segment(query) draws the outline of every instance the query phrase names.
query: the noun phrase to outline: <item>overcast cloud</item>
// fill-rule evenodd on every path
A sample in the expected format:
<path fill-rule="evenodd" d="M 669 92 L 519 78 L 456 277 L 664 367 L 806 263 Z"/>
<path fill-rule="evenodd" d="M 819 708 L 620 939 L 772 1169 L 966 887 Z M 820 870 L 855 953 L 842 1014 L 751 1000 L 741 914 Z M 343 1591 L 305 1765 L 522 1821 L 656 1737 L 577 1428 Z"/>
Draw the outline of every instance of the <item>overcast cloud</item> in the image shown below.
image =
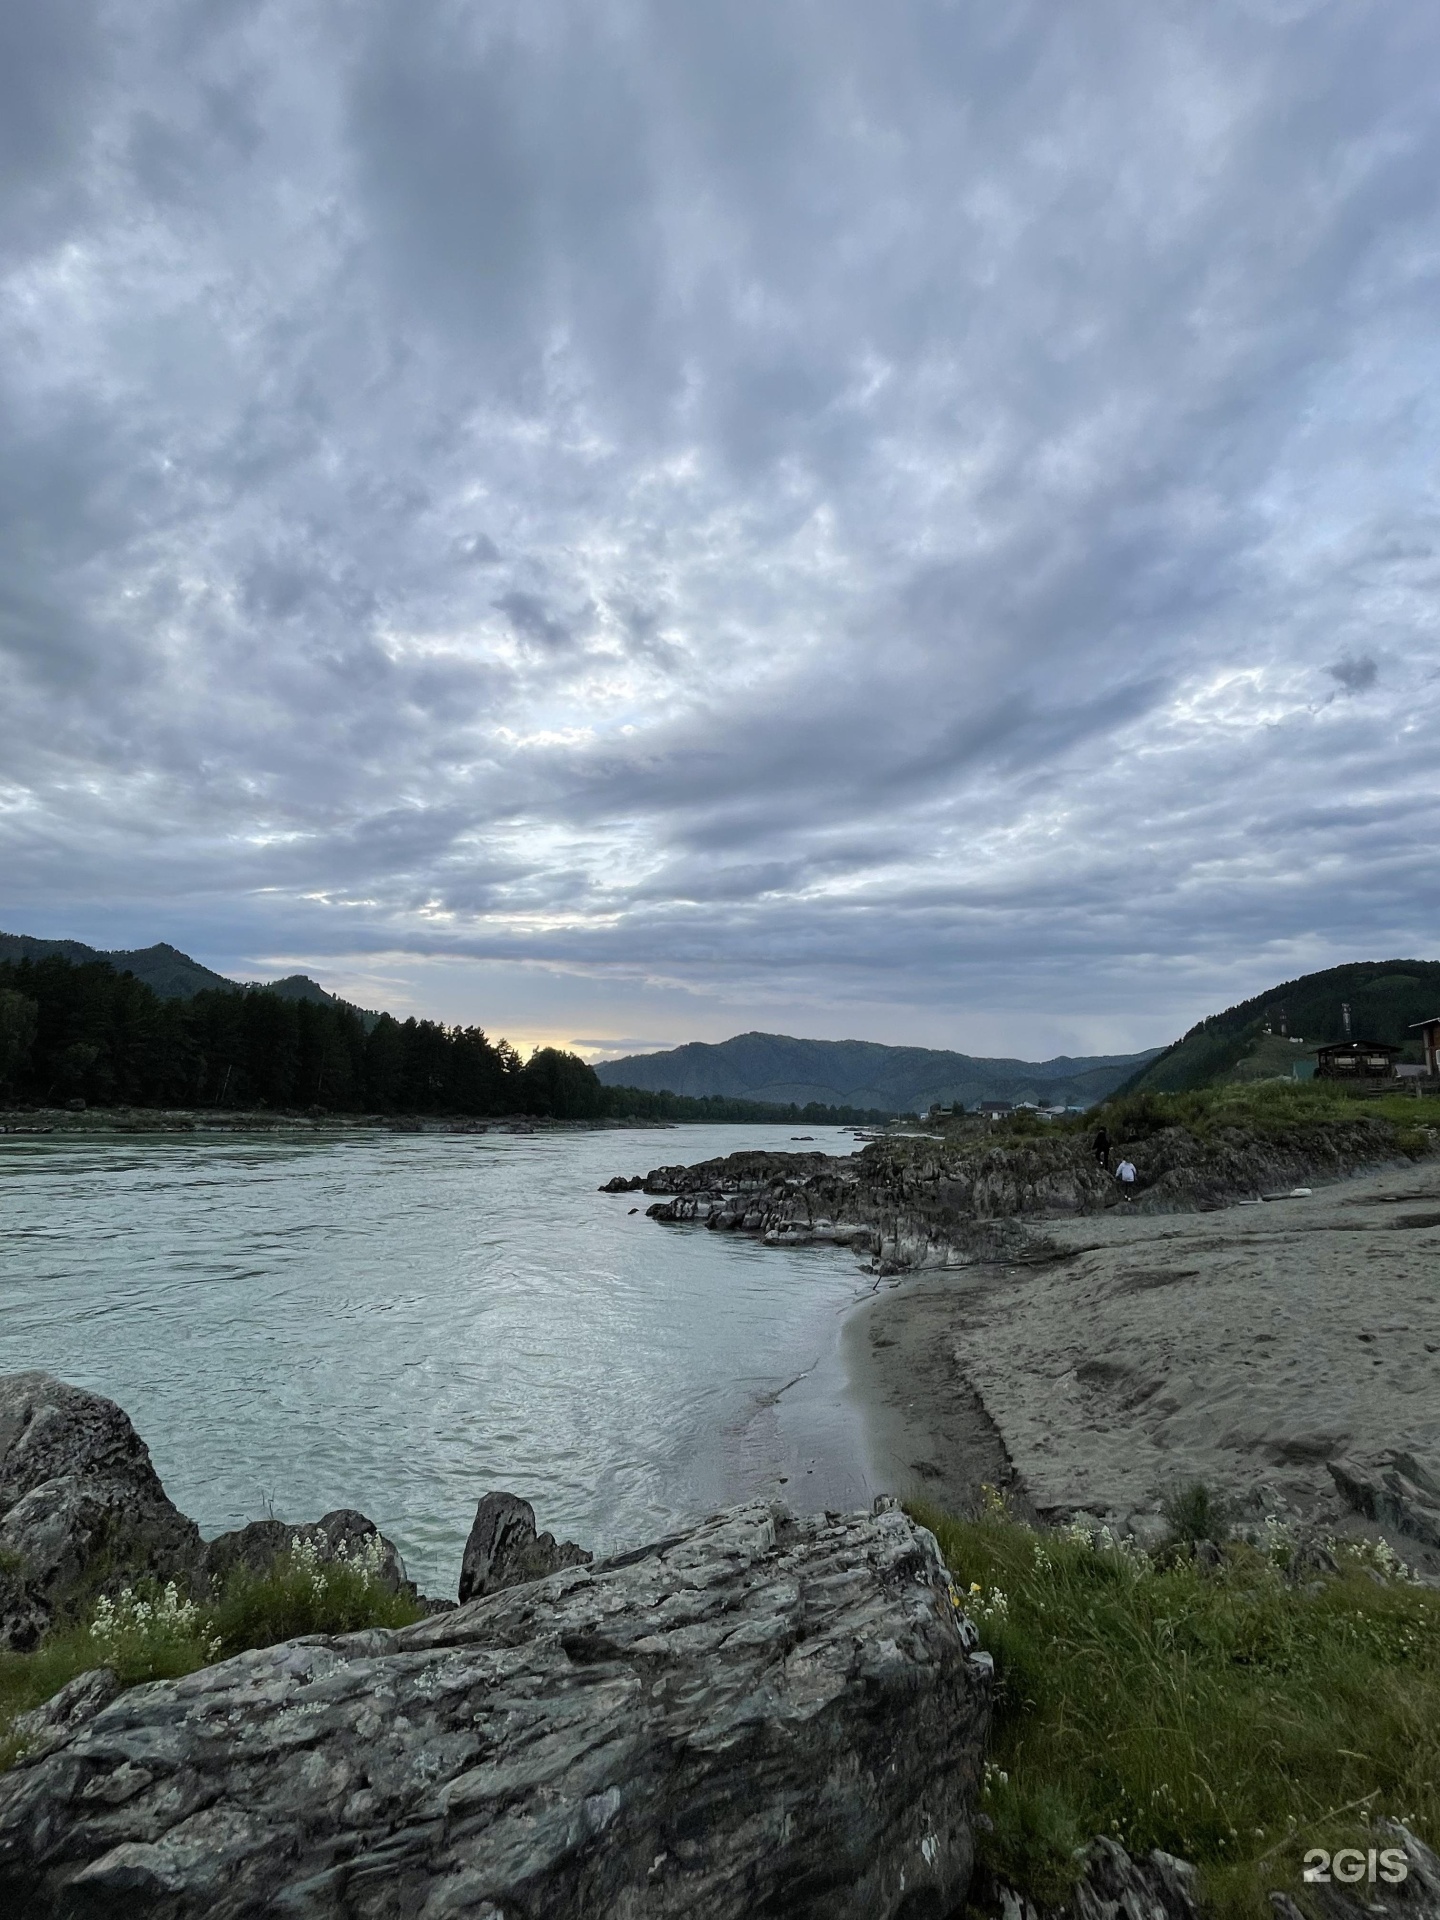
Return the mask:
<path fill-rule="evenodd" d="M 118 946 L 166 937 L 229 972 L 311 971 L 353 996 L 593 1047 L 720 1037 L 747 1026 L 1031 1053 L 1151 1044 L 1272 980 L 1344 958 L 1436 953 L 1440 371 L 1440 9 L 1360 0 L 1096 0 L 996 7 L 931 0 L 409 0 L 48 2 L 0 16 L 0 926 Z"/>

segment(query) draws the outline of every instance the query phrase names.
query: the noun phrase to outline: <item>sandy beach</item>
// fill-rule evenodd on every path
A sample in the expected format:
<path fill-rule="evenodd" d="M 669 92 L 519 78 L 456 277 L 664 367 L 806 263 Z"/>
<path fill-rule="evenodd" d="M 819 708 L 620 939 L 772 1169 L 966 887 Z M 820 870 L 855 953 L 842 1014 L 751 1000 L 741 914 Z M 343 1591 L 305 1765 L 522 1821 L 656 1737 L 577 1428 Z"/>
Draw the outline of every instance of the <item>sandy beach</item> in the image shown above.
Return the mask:
<path fill-rule="evenodd" d="M 1199 1478 L 1256 1513 L 1272 1512 L 1342 1531 L 1375 1531 L 1338 1492 L 1328 1462 L 1357 1461 L 1381 1473 L 1399 1452 L 1433 1479 L 1440 1473 L 1440 1167 L 1423 1162 L 1272 1202 L 1187 1214 L 1108 1213 L 1044 1223 L 1060 1257 L 1042 1266 L 975 1267 L 923 1272 L 902 1279 L 853 1316 L 846 1337 L 852 1382 L 865 1407 L 876 1473 L 898 1491 L 964 1511 L 984 1481 L 1011 1485 L 1015 1503 L 1049 1519 L 1089 1514 L 1147 1531 L 1168 1490 Z M 1440 1551 L 1384 1528 L 1412 1565 L 1440 1572 Z"/>

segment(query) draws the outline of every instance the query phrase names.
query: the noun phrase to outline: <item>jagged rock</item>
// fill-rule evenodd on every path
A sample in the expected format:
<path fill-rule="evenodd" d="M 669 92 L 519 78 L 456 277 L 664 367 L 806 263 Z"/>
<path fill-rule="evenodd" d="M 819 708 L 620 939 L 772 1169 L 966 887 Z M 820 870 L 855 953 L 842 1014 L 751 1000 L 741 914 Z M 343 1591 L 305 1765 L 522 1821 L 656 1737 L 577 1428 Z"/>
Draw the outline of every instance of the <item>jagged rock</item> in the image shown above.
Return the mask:
<path fill-rule="evenodd" d="M 48 1751 L 60 1744 L 81 1725 L 114 1700 L 122 1690 L 119 1678 L 112 1668 L 102 1667 L 78 1675 L 49 1699 L 29 1712 L 18 1716 L 13 1723 L 13 1732 L 20 1741 L 24 1752 L 33 1757 Z"/>
<path fill-rule="evenodd" d="M 235 1567 L 243 1565 L 255 1574 L 264 1574 L 280 1555 L 289 1551 L 295 1538 L 314 1544 L 323 1560 L 334 1560 L 343 1546 L 345 1557 L 353 1558 L 374 1539 L 382 1544 L 376 1567 L 376 1579 L 389 1590 L 416 1599 L 418 1591 L 408 1577 L 398 1549 L 367 1517 L 355 1510 L 339 1508 L 315 1523 L 288 1524 L 272 1518 L 249 1523 L 246 1527 L 217 1536 L 203 1547 L 199 1567 L 206 1585 L 220 1587 Z"/>
<path fill-rule="evenodd" d="M 1082 1874 L 1064 1905 L 1046 1913 L 1045 1920 L 1200 1920 L 1194 1865 L 1157 1849 L 1142 1857 L 1129 1854 L 1118 1842 L 1104 1836 L 1095 1838 L 1085 1852 Z M 1039 1910 L 1009 1885 L 986 1876 L 975 1903 L 981 1911 L 998 1913 L 1002 1920 L 1040 1920 Z"/>
<path fill-rule="evenodd" d="M 51 1623 L 85 1607 L 96 1594 L 142 1577 L 189 1579 L 202 1551 L 198 1528 L 168 1500 L 145 1446 L 124 1412 L 110 1400 L 62 1382 L 41 1371 L 0 1377 L 0 1646 L 22 1651 L 34 1645 Z"/>
<path fill-rule="evenodd" d="M 1143 1858 L 1130 1855 L 1115 1840 L 1101 1837 L 1086 1849 L 1084 1871 L 1066 1904 L 1045 1915 L 1043 1920 L 1200 1920 L 1194 1866 L 1157 1849 Z M 1440 1920 L 1440 1861 L 1424 1843 L 1397 1822 L 1376 1821 L 1370 1831 L 1375 1848 L 1399 1847 L 1405 1855 L 1406 1876 L 1394 1885 L 1379 1877 L 1347 1887 L 1334 1880 L 1313 1884 L 1306 1890 L 1324 1920 Z M 977 1888 L 979 1910 L 998 1914 L 1002 1920 L 1042 1920 L 1035 1907 L 1008 1885 L 988 1880 Z M 1268 1897 L 1278 1920 L 1308 1920 L 1291 1895 L 1276 1891 Z"/>
<path fill-rule="evenodd" d="M 1440 1500 L 1431 1491 L 1433 1476 L 1407 1453 L 1384 1455 L 1380 1464 L 1372 1466 L 1348 1457 L 1327 1462 L 1328 1470 L 1343 1498 L 1362 1515 L 1428 1546 L 1440 1549 Z"/>
<path fill-rule="evenodd" d="M 645 1176 L 637 1175 L 628 1178 L 618 1175 L 601 1185 L 598 1191 L 612 1193 L 625 1193 L 643 1190 L 645 1184 Z"/>
<path fill-rule="evenodd" d="M 213 1920 L 280 1912 L 350 1920 L 581 1920 L 745 1920 L 762 1912 L 795 1920 L 884 1920 L 950 1913 L 964 1898 L 972 1861 L 971 1813 L 983 1756 L 991 1679 L 931 1537 L 900 1512 L 803 1518 L 759 1502 L 718 1515 L 672 1542 L 504 1591 L 412 1628 L 292 1642 L 122 1695 L 50 1752 L 0 1775 L 0 1909 L 40 1920 L 83 1912 Z"/>
<path fill-rule="evenodd" d="M 588 1565 L 594 1556 L 573 1542 L 558 1543 L 549 1531 L 537 1535 L 534 1511 L 530 1503 L 508 1492 L 494 1491 L 481 1498 L 464 1551 L 459 1586 L 460 1604 L 530 1580 L 541 1578 L 568 1566 Z"/>

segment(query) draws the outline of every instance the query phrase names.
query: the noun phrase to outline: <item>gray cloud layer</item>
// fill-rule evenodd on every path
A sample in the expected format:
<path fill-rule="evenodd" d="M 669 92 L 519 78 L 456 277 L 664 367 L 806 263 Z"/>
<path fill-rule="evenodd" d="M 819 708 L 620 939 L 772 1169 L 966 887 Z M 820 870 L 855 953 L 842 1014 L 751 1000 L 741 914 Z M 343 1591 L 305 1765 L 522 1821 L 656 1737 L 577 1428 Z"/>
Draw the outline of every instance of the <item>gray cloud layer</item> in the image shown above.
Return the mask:
<path fill-rule="evenodd" d="M 1431 6 L 1274 1 L 985 9 L 930 0 L 734 0 L 720 8 L 627 0 L 285 5 L 217 0 L 134 9 L 56 0 L 0 24 L 0 871 L 6 924 L 118 944 L 163 934 L 221 963 L 271 955 L 461 957 L 684 992 L 712 1036 L 782 998 L 808 1031 L 847 1031 L 861 1009 L 910 1008 L 891 1036 L 965 1042 L 957 1009 L 1069 1008 L 1140 1044 L 1234 993 L 1335 956 L 1436 950 L 1437 304 L 1440 20 Z"/>

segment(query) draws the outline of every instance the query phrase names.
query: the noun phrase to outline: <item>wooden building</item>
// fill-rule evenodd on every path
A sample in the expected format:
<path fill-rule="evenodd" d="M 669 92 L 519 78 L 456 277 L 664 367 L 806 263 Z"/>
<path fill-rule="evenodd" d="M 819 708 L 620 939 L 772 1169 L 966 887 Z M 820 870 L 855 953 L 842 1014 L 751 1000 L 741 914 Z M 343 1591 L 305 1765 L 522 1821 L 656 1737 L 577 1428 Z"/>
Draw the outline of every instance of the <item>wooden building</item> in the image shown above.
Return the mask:
<path fill-rule="evenodd" d="M 1351 1082 L 1390 1079 L 1395 1077 L 1395 1063 L 1403 1048 L 1385 1043 L 1347 1039 L 1315 1048 L 1315 1078 L 1343 1080 Z"/>
<path fill-rule="evenodd" d="M 1419 1032 L 1425 1053 L 1425 1072 L 1428 1077 L 1440 1077 L 1440 1014 L 1432 1018 L 1413 1024 L 1408 1030 L 1412 1032 Z"/>

